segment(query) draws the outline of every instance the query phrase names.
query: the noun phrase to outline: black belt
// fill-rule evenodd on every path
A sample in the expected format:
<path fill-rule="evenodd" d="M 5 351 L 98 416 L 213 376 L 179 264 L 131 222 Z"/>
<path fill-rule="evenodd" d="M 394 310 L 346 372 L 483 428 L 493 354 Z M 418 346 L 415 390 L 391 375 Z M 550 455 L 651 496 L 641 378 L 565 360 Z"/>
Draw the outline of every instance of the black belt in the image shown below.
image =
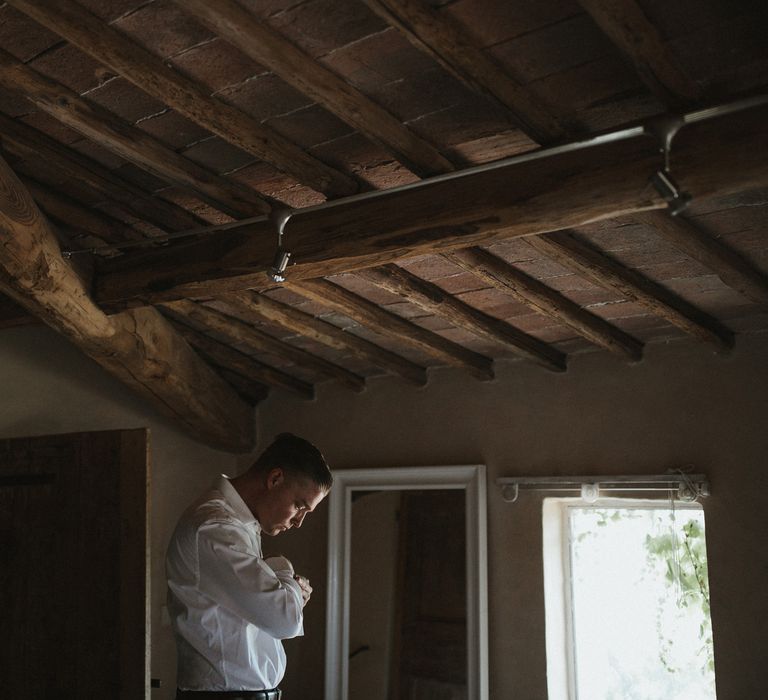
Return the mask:
<path fill-rule="evenodd" d="M 278 689 L 271 689 L 269 690 L 253 690 L 231 691 L 189 691 L 177 690 L 176 700 L 198 700 L 219 698 L 223 700 L 280 700 L 282 692 Z"/>

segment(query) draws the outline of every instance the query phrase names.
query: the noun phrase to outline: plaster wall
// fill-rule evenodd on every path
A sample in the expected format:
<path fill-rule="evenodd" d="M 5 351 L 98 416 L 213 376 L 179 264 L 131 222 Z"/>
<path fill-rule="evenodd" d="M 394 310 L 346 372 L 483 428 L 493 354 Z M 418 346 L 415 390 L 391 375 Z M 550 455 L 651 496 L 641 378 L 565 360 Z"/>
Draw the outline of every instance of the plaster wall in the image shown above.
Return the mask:
<path fill-rule="evenodd" d="M 488 512 L 491 699 L 540 700 L 546 696 L 541 548 L 541 501 L 527 496 L 514 505 L 503 503 L 494 478 L 514 474 L 654 473 L 689 463 L 710 476 L 713 495 L 705 501 L 719 700 L 762 698 L 768 685 L 768 601 L 763 593 L 768 579 L 768 537 L 764 523 L 768 442 L 768 336 L 739 337 L 735 352 L 723 358 L 698 345 L 650 346 L 642 363 L 627 366 L 601 352 L 572 358 L 568 372 L 558 375 L 518 362 L 497 363 L 497 379 L 481 383 L 455 370 L 432 371 L 428 387 L 418 389 L 391 378 L 371 380 L 364 393 L 355 395 L 329 384 L 321 387 L 316 401 L 303 403 L 277 391 L 259 410 L 258 432 L 262 446 L 278 433 L 288 429 L 317 442 L 334 468 L 483 463 L 488 464 Z M 149 427 L 151 432 L 152 674 L 165 684 L 151 696 L 163 700 L 173 697 L 175 654 L 172 637 L 162 618 L 165 589 L 162 563 L 168 539 L 180 511 L 220 473 L 237 474 L 251 459 L 209 449 L 186 436 L 56 334 L 39 326 L 0 332 L 0 434 L 1 438 L 77 431 Z M 283 686 L 290 698 L 321 700 L 323 687 L 327 506 L 324 502 L 299 530 L 265 540 L 265 553 L 289 555 L 299 572 L 310 576 L 315 590 L 306 612 L 305 637 L 287 642 L 289 669 Z"/>
<path fill-rule="evenodd" d="M 488 467 L 488 518 L 490 690 L 491 699 L 539 700 L 546 697 L 546 671 L 540 498 L 524 494 L 516 504 L 504 503 L 494 481 L 499 476 L 521 475 L 662 473 L 669 468 L 690 465 L 710 476 L 712 497 L 705 499 L 718 700 L 738 700 L 763 697 L 768 686 L 768 600 L 763 593 L 768 582 L 768 536 L 764 521 L 768 446 L 768 337 L 739 338 L 735 352 L 719 357 L 703 346 L 683 344 L 649 346 L 644 361 L 630 366 L 601 353 L 573 357 L 566 374 L 554 374 L 519 362 L 497 363 L 497 379 L 483 383 L 454 370 L 432 372 L 428 386 L 419 390 L 396 380 L 372 380 L 364 393 L 355 396 L 329 385 L 321 390 L 316 401 L 308 404 L 277 393 L 260 407 L 259 431 L 264 440 L 288 429 L 315 441 L 335 469 L 483 463 Z M 323 511 L 285 540 L 295 565 L 311 577 L 316 591 L 306 613 L 305 637 L 288 643 L 289 669 L 283 685 L 291 697 L 322 698 L 326 534 Z"/>
<path fill-rule="evenodd" d="M 0 438 L 6 438 L 110 429 L 150 428 L 150 454 L 151 640 L 151 675 L 162 680 L 162 688 L 152 691 L 152 700 L 167 700 L 175 696 L 175 645 L 163 609 L 165 598 L 164 559 L 166 546 L 176 522 L 183 509 L 221 473 L 235 474 L 244 458 L 205 447 L 176 429 L 172 423 L 152 409 L 143 399 L 136 396 L 60 336 L 45 327 L 38 326 L 3 330 L 0 334 Z"/>

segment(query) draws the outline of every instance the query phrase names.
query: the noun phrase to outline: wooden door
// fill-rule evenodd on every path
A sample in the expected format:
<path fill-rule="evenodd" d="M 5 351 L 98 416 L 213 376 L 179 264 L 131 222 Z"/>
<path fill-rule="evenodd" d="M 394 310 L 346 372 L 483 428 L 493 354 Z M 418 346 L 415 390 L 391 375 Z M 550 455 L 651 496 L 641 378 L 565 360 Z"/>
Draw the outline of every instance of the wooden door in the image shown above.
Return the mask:
<path fill-rule="evenodd" d="M 147 430 L 128 430 L 0 440 L 0 653 L 2 696 L 27 700 L 108 698 L 137 700 L 148 696 Z"/>
<path fill-rule="evenodd" d="M 400 549 L 396 603 L 393 674 L 391 700 L 464 700 L 467 694 L 466 557 L 465 496 L 464 490 L 403 491 L 400 515 Z"/>

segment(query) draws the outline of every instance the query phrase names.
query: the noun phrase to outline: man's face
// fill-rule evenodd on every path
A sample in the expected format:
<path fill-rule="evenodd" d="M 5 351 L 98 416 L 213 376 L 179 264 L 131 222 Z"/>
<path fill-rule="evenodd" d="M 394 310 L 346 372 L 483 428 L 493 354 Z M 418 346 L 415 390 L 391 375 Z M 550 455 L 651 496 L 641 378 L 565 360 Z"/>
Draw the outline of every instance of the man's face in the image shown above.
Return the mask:
<path fill-rule="evenodd" d="M 272 469 L 267 476 L 268 497 L 264 506 L 260 508 L 259 520 L 263 533 L 270 535 L 276 535 L 294 527 L 300 527 L 306 515 L 314 510 L 327 494 L 325 490 L 308 479 L 300 477 L 286 477 L 282 469 Z"/>

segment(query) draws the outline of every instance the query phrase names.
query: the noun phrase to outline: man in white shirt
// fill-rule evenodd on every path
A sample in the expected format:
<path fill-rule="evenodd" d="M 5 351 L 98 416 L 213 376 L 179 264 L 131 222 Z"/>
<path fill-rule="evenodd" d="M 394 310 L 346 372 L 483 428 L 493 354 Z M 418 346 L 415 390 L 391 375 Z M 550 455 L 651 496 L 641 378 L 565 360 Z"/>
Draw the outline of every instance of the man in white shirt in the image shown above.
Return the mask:
<path fill-rule="evenodd" d="M 300 527 L 305 516 L 316 508 L 332 487 L 332 475 L 321 453 L 310 442 L 286 433 L 277 437 L 248 471 L 233 479 L 223 476 L 182 515 L 171 540 L 166 557 L 168 584 L 168 608 L 177 642 L 178 660 L 177 699 L 228 698 L 232 700 L 279 700 L 278 685 L 285 673 L 286 659 L 281 640 L 303 635 L 303 609 L 313 591 L 307 579 L 294 573 L 291 563 L 283 557 L 262 558 L 261 534 L 276 535 L 293 527 Z"/>

